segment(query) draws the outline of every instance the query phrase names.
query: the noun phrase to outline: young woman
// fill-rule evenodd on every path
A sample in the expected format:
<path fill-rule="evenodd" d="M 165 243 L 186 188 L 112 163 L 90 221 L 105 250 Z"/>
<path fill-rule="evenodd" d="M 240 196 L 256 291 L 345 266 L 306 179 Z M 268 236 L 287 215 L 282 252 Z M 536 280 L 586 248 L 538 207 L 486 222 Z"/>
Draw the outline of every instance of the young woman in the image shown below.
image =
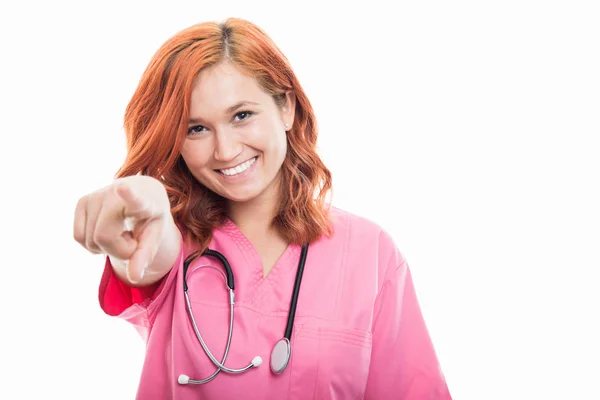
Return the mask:
<path fill-rule="evenodd" d="M 147 342 L 147 351 L 138 390 L 138 399 L 451 399 L 418 304 L 408 265 L 389 235 L 374 223 L 328 205 L 325 198 L 331 187 L 331 175 L 316 153 L 317 126 L 311 105 L 284 55 L 260 28 L 244 20 L 230 19 L 220 24 L 204 23 L 185 29 L 166 42 L 152 59 L 126 111 L 127 159 L 113 184 L 81 198 L 75 211 L 74 238 L 91 252 L 108 255 L 98 297 L 103 311 L 133 323 Z"/>

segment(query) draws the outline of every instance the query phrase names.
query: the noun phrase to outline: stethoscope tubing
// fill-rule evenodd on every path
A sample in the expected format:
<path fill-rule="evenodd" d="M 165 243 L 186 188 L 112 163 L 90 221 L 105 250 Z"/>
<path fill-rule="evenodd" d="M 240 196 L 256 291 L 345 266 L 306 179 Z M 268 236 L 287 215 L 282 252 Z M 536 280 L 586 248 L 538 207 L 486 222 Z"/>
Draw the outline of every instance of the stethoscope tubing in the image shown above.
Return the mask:
<path fill-rule="evenodd" d="M 185 294 L 186 304 L 188 308 L 190 317 L 193 323 L 193 329 L 203 348 L 207 353 L 211 359 L 214 358 L 208 349 L 198 329 L 194 318 L 190 300 L 186 290 Z M 223 357 L 220 363 L 223 366 L 228 356 L 232 337 L 233 315 L 233 303 L 230 306 L 230 328 L 228 333 L 228 337 Z M 190 380 L 190 383 L 197 384 L 204 384 L 209 382 L 213 380 L 223 369 L 219 367 L 208 377 L 201 380 Z"/>
<path fill-rule="evenodd" d="M 201 380 L 195 380 L 187 378 L 187 383 L 198 384 L 202 384 L 210 382 L 222 371 L 229 373 L 236 374 L 242 373 L 263 363 L 258 355 L 251 363 L 244 367 L 239 369 L 235 369 L 229 368 L 224 365 L 229 352 L 232 338 L 234 315 L 235 296 L 234 295 L 234 277 L 232 269 L 227 259 L 221 253 L 207 248 L 202 254 L 204 256 L 210 256 L 218 259 L 223 266 L 222 272 L 225 278 L 229 291 L 229 329 L 227 342 L 223 357 L 220 363 L 209 349 L 200 333 L 196 323 L 188 293 L 188 287 L 186 278 L 188 269 L 192 261 L 200 255 L 199 250 L 188 256 L 184 262 L 183 269 L 183 277 L 184 295 L 188 312 L 194 332 L 206 354 L 217 369 L 209 376 Z M 308 250 L 308 244 L 305 244 L 302 249 L 290 304 L 290 310 L 288 316 L 284 338 L 288 345 L 288 353 L 287 357 L 288 361 L 291 354 L 291 349 L 290 344 L 296 312 L 298 297 Z M 281 371 L 273 371 L 280 374 L 287 364 L 287 361 Z"/>
<path fill-rule="evenodd" d="M 296 274 L 295 282 L 291 300 L 290 303 L 290 310 L 288 315 L 288 319 L 285 332 L 284 337 L 291 341 L 291 336 L 295 319 L 298 297 L 299 299 L 299 292 L 305 265 L 308 249 L 308 243 L 302 247 L 301 255 L 300 256 L 299 267 Z"/>

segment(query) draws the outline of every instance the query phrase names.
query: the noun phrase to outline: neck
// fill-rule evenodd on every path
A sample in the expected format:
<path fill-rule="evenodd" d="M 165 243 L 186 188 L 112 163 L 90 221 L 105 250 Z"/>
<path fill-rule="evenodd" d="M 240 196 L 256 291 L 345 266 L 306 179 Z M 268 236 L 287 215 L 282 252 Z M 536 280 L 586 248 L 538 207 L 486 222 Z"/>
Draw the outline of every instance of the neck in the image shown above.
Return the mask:
<path fill-rule="evenodd" d="M 261 237 L 274 233 L 272 225 L 272 221 L 275 215 L 279 201 L 279 185 L 274 184 L 254 199 L 244 202 L 228 202 L 228 216 L 245 235 L 250 238 L 257 235 Z"/>

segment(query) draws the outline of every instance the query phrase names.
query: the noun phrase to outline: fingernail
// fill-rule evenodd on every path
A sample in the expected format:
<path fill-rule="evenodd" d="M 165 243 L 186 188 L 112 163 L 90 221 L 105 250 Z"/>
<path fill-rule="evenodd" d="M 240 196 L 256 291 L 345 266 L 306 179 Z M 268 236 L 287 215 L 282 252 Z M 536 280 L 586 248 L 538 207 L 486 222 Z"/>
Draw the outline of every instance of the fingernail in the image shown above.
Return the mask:
<path fill-rule="evenodd" d="M 132 283 L 136 283 L 137 282 L 133 279 L 132 278 L 130 271 L 130 267 L 129 262 L 128 260 L 124 260 L 125 270 L 127 280 Z"/>
<path fill-rule="evenodd" d="M 126 217 L 123 222 L 123 230 L 126 232 L 131 232 L 134 230 L 135 224 L 135 219 L 132 217 Z"/>
<path fill-rule="evenodd" d="M 141 281 L 143 279 L 145 271 L 145 265 L 144 268 L 143 267 L 140 273 L 139 281 Z"/>
<path fill-rule="evenodd" d="M 148 266 L 148 264 L 147 260 L 144 264 L 142 269 L 140 275 L 139 281 L 141 281 L 143 278 L 146 270 Z"/>

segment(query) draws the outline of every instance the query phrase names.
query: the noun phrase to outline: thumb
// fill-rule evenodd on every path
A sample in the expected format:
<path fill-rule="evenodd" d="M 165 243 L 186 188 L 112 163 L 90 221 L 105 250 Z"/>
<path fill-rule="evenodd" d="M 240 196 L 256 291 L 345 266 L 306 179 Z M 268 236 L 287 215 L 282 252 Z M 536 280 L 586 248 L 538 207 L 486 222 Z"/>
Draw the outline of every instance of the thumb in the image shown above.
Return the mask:
<path fill-rule="evenodd" d="M 137 239 L 138 243 L 137 247 L 128 262 L 127 269 L 127 274 L 128 278 L 132 283 L 136 283 L 142 280 L 146 271 L 153 261 L 156 255 L 162 234 L 163 228 L 163 223 L 162 219 L 152 219 L 145 224 Z"/>

